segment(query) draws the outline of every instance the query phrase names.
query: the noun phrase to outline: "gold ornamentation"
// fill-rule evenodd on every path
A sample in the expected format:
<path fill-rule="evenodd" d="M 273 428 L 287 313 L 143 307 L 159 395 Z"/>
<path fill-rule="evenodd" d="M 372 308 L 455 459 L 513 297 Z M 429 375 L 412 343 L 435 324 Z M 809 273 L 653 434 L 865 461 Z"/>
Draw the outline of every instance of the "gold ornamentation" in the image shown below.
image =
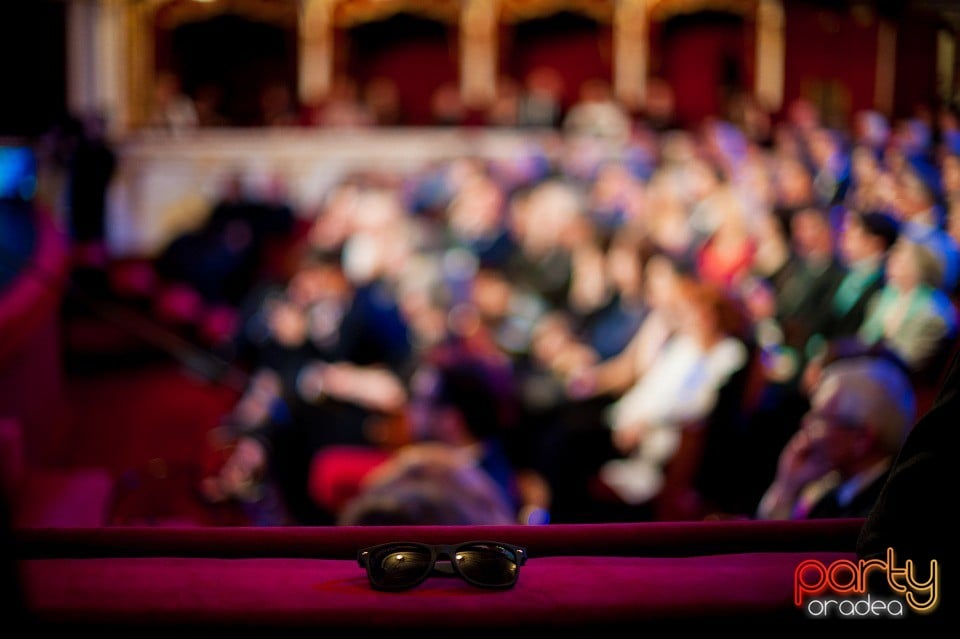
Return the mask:
<path fill-rule="evenodd" d="M 702 11 L 720 11 L 734 13 L 747 17 L 752 17 L 756 11 L 758 0 L 650 0 L 649 7 L 651 18 L 659 21 L 663 21 L 675 16 L 696 13 Z"/>
<path fill-rule="evenodd" d="M 450 24 L 455 24 L 460 18 L 460 0 L 338 0 L 334 9 L 334 23 L 339 28 L 348 28 L 368 22 L 384 20 L 398 13 L 404 12 L 436 20 Z"/>

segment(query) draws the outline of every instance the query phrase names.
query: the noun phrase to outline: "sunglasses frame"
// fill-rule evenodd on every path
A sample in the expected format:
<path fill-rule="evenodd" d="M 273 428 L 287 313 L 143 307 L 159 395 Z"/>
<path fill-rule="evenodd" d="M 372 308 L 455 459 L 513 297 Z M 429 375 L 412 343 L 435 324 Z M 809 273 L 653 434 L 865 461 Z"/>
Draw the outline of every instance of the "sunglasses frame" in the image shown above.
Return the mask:
<path fill-rule="evenodd" d="M 409 541 L 389 542 L 361 549 L 358 553 L 357 559 L 359 566 L 365 569 L 372 588 L 379 590 L 396 591 L 411 589 L 422 583 L 432 574 L 437 571 L 437 561 L 443 557 L 448 558 L 454 574 L 475 587 L 500 590 L 512 588 L 519 578 L 519 567 L 525 564 L 528 554 L 524 547 L 503 542 L 488 540 L 473 540 L 454 544 L 430 544 Z M 511 551 L 514 555 L 517 569 L 514 574 L 514 578 L 509 584 L 497 585 L 486 584 L 470 578 L 460 568 L 455 560 L 456 553 L 465 548 L 478 545 L 500 546 Z M 387 548 L 412 546 L 431 553 L 430 569 L 425 571 L 415 580 L 409 583 L 396 586 L 387 586 L 376 583 L 371 571 L 370 557 Z"/>

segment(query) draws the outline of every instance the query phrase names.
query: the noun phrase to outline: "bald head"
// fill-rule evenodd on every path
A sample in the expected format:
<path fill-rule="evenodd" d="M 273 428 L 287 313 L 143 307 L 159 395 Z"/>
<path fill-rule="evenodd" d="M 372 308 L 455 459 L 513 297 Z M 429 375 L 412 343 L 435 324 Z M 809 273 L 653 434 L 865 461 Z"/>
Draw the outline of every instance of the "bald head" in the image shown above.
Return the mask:
<path fill-rule="evenodd" d="M 830 404 L 830 413 L 840 418 L 852 428 L 860 427 L 872 430 L 878 445 L 885 454 L 896 455 L 915 418 L 916 403 L 913 388 L 906 374 L 897 366 L 885 359 L 868 357 L 837 360 L 826 368 L 811 400 L 812 410 L 817 411 Z"/>

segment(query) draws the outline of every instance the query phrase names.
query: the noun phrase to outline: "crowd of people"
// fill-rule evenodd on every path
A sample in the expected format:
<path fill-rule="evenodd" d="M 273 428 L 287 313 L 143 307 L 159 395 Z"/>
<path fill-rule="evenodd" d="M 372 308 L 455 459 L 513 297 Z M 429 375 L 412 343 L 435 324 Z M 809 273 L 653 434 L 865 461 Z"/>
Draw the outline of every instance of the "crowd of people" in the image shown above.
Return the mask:
<path fill-rule="evenodd" d="M 453 81 L 440 84 L 422 99 L 425 103 L 411 114 L 409 104 L 418 104 L 412 95 L 404 95 L 396 81 L 388 76 L 373 76 L 364 81 L 345 75 L 335 77 L 323 98 L 310 103 L 301 103 L 285 83 L 270 83 L 260 89 L 256 105 L 250 108 L 258 114 L 253 121 L 236 121 L 225 115 L 223 92 L 216 85 L 206 84 L 187 92 L 178 75 L 168 70 L 161 72 L 156 79 L 150 112 L 146 125 L 149 129 L 181 134 L 197 129 L 239 126 L 340 128 L 412 126 L 476 126 L 584 130 L 621 139 L 628 137 L 632 114 L 614 95 L 609 81 L 601 78 L 591 78 L 569 91 L 560 72 L 548 66 L 533 67 L 522 79 L 503 75 L 497 80 L 495 98 L 482 105 L 470 105 L 463 100 L 459 86 Z M 665 93 L 654 85 L 648 110 L 655 115 L 672 108 L 672 96 L 655 97 Z"/>
<path fill-rule="evenodd" d="M 874 112 L 859 113 L 848 131 L 823 127 L 810 105 L 798 101 L 783 120 L 763 129 L 716 118 L 692 130 L 633 121 L 627 143 L 610 148 L 604 135 L 586 125 L 557 148 L 537 148 L 521 159 L 456 158 L 404 175 L 354 174 L 332 187 L 298 246 L 295 272 L 248 292 L 231 354 L 251 370 L 249 386 L 226 421 L 233 452 L 202 484 L 208 500 L 279 498 L 287 523 L 529 523 L 696 517 L 782 518 L 865 515 L 927 393 L 941 378 L 956 344 L 960 225 L 960 127 L 952 112 L 891 122 Z"/>

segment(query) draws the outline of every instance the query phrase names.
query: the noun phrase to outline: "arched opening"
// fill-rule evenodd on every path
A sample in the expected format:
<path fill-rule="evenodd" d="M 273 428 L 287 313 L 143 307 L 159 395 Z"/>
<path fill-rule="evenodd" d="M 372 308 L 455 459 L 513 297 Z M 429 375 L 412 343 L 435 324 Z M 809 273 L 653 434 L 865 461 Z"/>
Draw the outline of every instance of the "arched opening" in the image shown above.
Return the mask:
<path fill-rule="evenodd" d="M 363 23 L 347 30 L 348 49 L 344 72 L 354 79 L 362 96 L 374 81 L 378 87 L 390 86 L 396 91 L 400 112 L 400 123 L 414 125 L 432 124 L 434 117 L 432 105 L 435 93 L 440 89 L 452 97 L 458 96 L 456 31 L 445 23 L 405 13 L 399 13 L 383 20 Z"/>
<path fill-rule="evenodd" d="M 240 15 L 226 13 L 202 20 L 183 23 L 169 30 L 161 29 L 157 37 L 156 67 L 158 72 L 171 72 L 179 78 L 182 90 L 197 103 L 201 124 L 214 125 L 253 126 L 275 123 L 280 112 L 296 110 L 297 36 L 295 28 L 257 21 Z"/>
<path fill-rule="evenodd" d="M 612 31 L 610 25 L 602 23 L 580 14 L 567 11 L 562 11 L 552 15 L 523 21 L 516 24 L 508 35 L 509 39 L 503 48 L 501 66 L 502 72 L 523 84 L 534 70 L 545 68 L 558 72 L 563 77 L 562 100 L 564 110 L 578 100 L 580 87 L 588 80 L 600 79 L 608 83 L 612 82 Z"/>
<path fill-rule="evenodd" d="M 673 88 L 677 121 L 683 125 L 695 125 L 706 117 L 726 115 L 730 99 L 752 87 L 751 65 L 747 63 L 749 30 L 742 16 L 724 12 L 705 11 L 673 16 L 658 26 L 659 63 L 653 66 L 654 74 L 664 79 Z"/>

